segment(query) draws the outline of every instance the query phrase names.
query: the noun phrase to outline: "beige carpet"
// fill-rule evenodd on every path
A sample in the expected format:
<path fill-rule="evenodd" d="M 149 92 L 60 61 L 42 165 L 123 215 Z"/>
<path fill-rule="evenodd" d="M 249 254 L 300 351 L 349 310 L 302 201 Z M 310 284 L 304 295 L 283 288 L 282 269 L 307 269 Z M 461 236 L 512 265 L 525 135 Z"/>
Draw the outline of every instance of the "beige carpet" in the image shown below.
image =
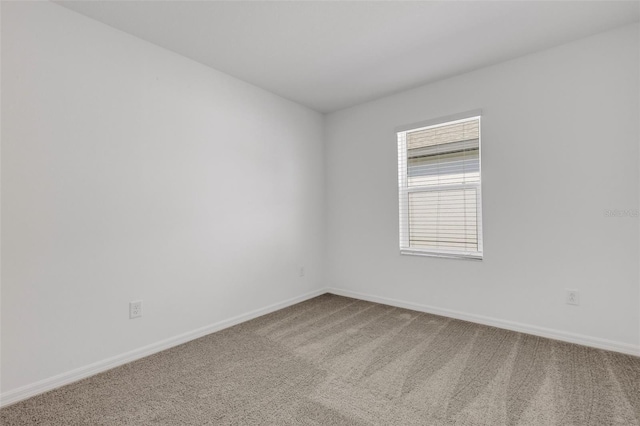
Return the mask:
<path fill-rule="evenodd" d="M 578 346 L 441 317 L 327 294 L 229 329 L 208 336 L 0 410 L 1 425 L 294 425 L 370 425 L 640 425 L 640 358 Z"/>

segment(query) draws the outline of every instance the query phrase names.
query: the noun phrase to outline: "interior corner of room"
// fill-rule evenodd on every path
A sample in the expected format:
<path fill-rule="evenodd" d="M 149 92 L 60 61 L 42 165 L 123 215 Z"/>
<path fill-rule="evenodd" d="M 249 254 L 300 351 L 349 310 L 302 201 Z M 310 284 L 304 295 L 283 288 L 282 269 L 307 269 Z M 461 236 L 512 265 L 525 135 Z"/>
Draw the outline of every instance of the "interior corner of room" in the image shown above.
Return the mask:
<path fill-rule="evenodd" d="M 1 6 L 1 307 L 0 404 L 4 406 L 317 297 L 325 293 L 636 356 L 640 355 L 640 78 L 640 50 L 637 5 L 633 19 L 621 13 L 598 22 L 596 5 L 583 17 L 594 25 L 580 24 L 552 38 L 506 40 L 486 27 L 477 41 L 450 34 L 451 46 L 470 46 L 468 66 L 449 50 L 429 47 L 453 68 L 433 64 L 429 80 L 404 69 L 405 82 L 395 84 L 386 74 L 400 63 L 424 66 L 408 49 L 392 56 L 391 36 L 366 31 L 385 22 L 383 12 L 416 25 L 403 8 L 427 6 L 370 3 L 359 37 L 348 39 L 347 47 L 360 49 L 362 57 L 350 59 L 340 41 L 361 4 L 341 2 L 334 35 L 327 35 L 326 61 L 334 61 L 335 71 L 303 50 L 288 57 L 285 48 L 244 53 L 241 46 L 259 46 L 263 26 L 234 28 L 228 34 L 250 34 L 232 49 L 220 40 L 207 39 L 231 65 L 217 68 L 196 54 L 206 41 L 173 37 L 169 20 L 183 3 L 187 14 L 195 2 L 156 2 L 158 20 L 168 31 L 155 33 L 154 21 L 141 19 L 146 2 L 121 2 L 119 10 L 108 2 L 2 2 Z M 330 14 L 330 6 L 291 4 L 272 16 L 267 3 L 219 4 L 219 9 L 236 20 Z M 301 38 L 323 27 L 321 21 L 314 27 L 294 26 Z M 464 215 L 443 223 L 440 215 L 449 208 Z M 300 78 L 278 73 L 286 65 L 299 71 Z M 494 59 L 484 42 L 504 49 Z M 271 28 L 273 41 L 292 38 Z M 530 47 L 520 54 L 514 49 L 517 42 Z M 325 74 L 312 79 L 314 65 Z M 453 136 L 440 135 L 443 125 Z"/>

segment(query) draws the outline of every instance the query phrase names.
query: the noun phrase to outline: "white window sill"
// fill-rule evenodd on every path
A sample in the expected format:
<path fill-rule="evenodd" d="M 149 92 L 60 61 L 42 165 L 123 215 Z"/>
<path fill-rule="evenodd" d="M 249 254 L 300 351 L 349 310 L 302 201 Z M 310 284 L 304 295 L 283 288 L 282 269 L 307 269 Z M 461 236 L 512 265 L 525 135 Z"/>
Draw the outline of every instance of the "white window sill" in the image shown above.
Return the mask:
<path fill-rule="evenodd" d="M 467 253 L 445 252 L 438 252 L 421 250 L 413 249 L 400 249 L 400 255 L 406 255 L 421 256 L 430 257 L 445 258 L 454 259 L 477 260 L 483 260 L 483 253 Z"/>

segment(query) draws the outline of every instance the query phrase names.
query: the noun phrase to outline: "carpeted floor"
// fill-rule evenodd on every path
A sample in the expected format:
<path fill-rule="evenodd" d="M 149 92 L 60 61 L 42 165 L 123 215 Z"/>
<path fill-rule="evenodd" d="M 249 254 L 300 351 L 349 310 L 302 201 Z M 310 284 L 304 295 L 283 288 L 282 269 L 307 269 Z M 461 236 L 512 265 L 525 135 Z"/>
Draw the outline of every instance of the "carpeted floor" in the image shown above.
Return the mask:
<path fill-rule="evenodd" d="M 441 317 L 327 294 L 223 331 L 199 339 L 0 410 L 0 425 L 11 425 L 351 425 L 640 425 L 640 358 L 555 341 Z"/>

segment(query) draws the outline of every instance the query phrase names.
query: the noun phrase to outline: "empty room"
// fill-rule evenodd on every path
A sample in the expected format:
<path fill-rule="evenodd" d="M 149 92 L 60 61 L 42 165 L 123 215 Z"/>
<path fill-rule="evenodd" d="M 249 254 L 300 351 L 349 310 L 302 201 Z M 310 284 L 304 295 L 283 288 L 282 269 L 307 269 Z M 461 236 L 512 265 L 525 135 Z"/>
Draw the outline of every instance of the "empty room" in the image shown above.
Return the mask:
<path fill-rule="evenodd" d="M 640 1 L 222 1 L 4 0 L 0 2 L 1 227 L 0 336 L 0 425 L 419 425 L 640 426 Z"/>

